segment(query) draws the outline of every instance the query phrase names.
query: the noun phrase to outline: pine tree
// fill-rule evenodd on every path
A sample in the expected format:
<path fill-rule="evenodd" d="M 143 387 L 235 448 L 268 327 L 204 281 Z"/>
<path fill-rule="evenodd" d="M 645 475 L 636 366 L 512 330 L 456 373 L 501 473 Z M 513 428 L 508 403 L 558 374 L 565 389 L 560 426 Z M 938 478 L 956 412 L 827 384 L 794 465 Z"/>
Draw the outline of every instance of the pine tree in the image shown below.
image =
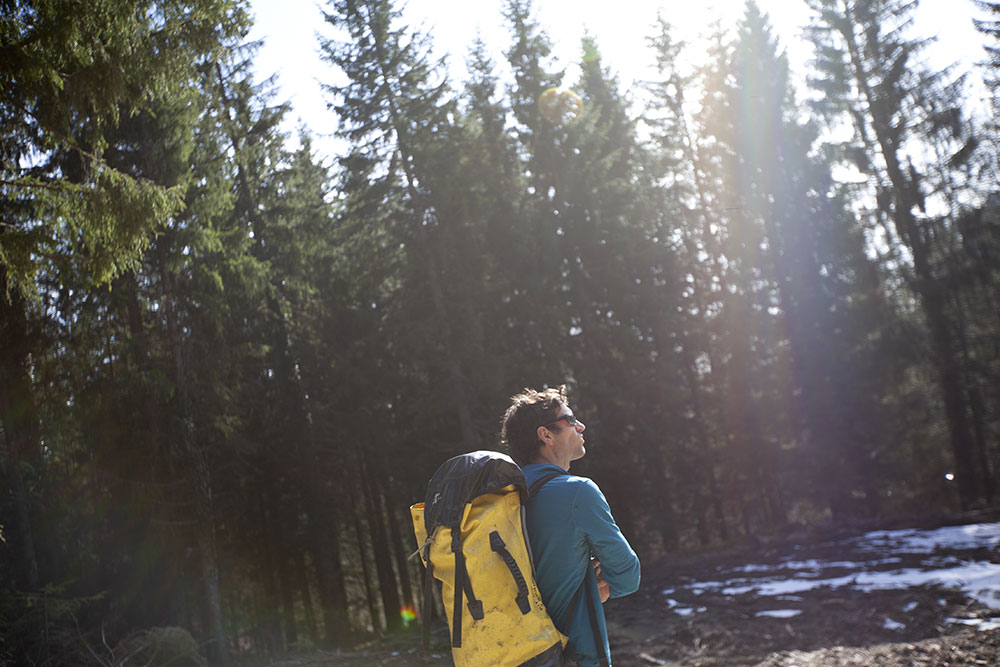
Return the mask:
<path fill-rule="evenodd" d="M 851 4 L 825 0 L 811 0 L 810 5 L 816 13 L 810 33 L 818 54 L 818 72 L 811 84 L 825 95 L 818 107 L 829 124 L 848 118 L 854 131 L 853 141 L 843 147 L 843 156 L 853 156 L 857 168 L 869 177 L 878 207 L 875 214 L 904 279 L 920 303 L 935 365 L 961 505 L 966 509 L 976 501 L 982 486 L 974 459 L 968 400 L 962 381 L 963 371 L 959 350 L 963 344 L 949 305 L 949 297 L 940 262 L 942 248 L 936 239 L 947 238 L 959 210 L 947 207 L 944 215 L 933 214 L 934 207 L 949 204 L 941 188 L 951 187 L 954 171 L 938 168 L 934 159 L 957 160 L 966 142 L 967 125 L 962 119 L 960 98 L 961 80 L 947 81 L 945 72 L 933 72 L 915 60 L 924 42 L 906 35 L 914 2 L 900 0 L 868 0 Z M 941 141 L 948 147 L 947 156 L 931 144 Z"/>
<path fill-rule="evenodd" d="M 238 22 L 240 16 L 226 0 L 203 0 L 178 6 L 105 0 L 82 11 L 71 2 L 40 3 L 18 0 L 6 6 L 3 19 L 1 124 L 5 136 L 1 178 L 5 224 L 0 233 L 0 255 L 4 292 L 16 289 L 27 295 L 33 293 L 31 282 L 40 269 L 40 258 L 62 253 L 64 244 L 78 244 L 75 269 L 93 283 L 105 282 L 136 262 L 149 241 L 149 233 L 180 207 L 180 193 L 112 168 L 103 157 L 107 144 L 105 133 L 123 118 L 149 107 L 150 100 L 173 94 L 202 53 L 217 47 L 222 31 L 216 26 Z"/>
<path fill-rule="evenodd" d="M 1000 67 L 1000 17 L 1000 3 L 983 0 L 974 0 L 977 6 L 994 18 L 973 18 L 974 25 L 978 31 L 992 38 L 993 43 L 983 46 L 987 53 L 987 60 L 984 64 L 988 69 L 986 82 L 991 89 L 995 89 L 1000 83 L 997 72 Z"/>
<path fill-rule="evenodd" d="M 684 454 L 677 457 L 675 481 L 679 485 L 694 482 L 684 495 L 692 499 L 700 544 L 706 545 L 712 540 L 707 517 L 708 505 L 713 509 L 715 529 L 723 542 L 729 539 L 728 521 L 717 479 L 723 453 L 716 415 L 719 406 L 713 404 L 713 385 L 719 366 L 714 360 L 718 354 L 710 313 L 715 311 L 717 281 L 713 280 L 717 267 L 708 191 L 700 164 L 697 142 L 686 105 L 686 94 L 697 89 L 695 73 L 680 71 L 687 45 L 674 39 L 672 26 L 660 15 L 657 21 L 657 31 L 648 41 L 656 56 L 657 78 L 646 83 L 648 94 L 643 120 L 651 137 L 651 171 L 660 184 L 662 220 L 659 236 L 665 244 L 673 237 L 681 280 L 675 339 L 671 340 L 671 321 L 666 313 L 660 319 L 654 333 L 661 346 L 656 358 L 665 357 L 673 344 L 680 350 L 677 365 L 681 381 L 676 384 L 687 393 L 683 400 L 690 418 L 670 428 Z M 670 386 L 672 378 L 665 374 L 661 386 Z"/>
<path fill-rule="evenodd" d="M 582 464 L 604 469 L 602 484 L 621 507 L 655 506 L 663 509 L 662 525 L 668 524 L 673 511 L 669 496 L 678 492 L 665 476 L 675 461 L 673 440 L 661 437 L 681 411 L 673 391 L 675 365 L 671 339 L 678 325 L 676 263 L 660 214 L 654 182 L 648 168 L 648 159 L 637 138 L 634 119 L 629 116 L 627 99 L 620 93 L 617 78 L 604 66 L 597 43 L 586 36 L 581 44 L 580 79 L 574 87 L 582 103 L 577 115 L 564 125 L 565 138 L 557 148 L 562 159 L 555 174 L 559 185 L 549 195 L 557 244 L 549 258 L 551 282 L 559 288 L 545 307 L 559 318 L 562 327 L 574 327 L 564 339 L 562 354 L 567 373 L 581 386 L 581 410 L 599 421 L 602 432 L 617 434 L 630 465 L 650 470 L 649 481 L 637 486 L 621 466 L 610 465 L 611 450 L 597 447 Z M 618 520 L 627 526 L 637 524 L 641 517 L 623 511 Z M 621 452 L 615 452 L 616 461 L 621 462 Z"/>
<path fill-rule="evenodd" d="M 235 36 L 246 15 L 230 2 L 209 0 L 165 6 L 146 3 L 99 2 L 81 8 L 71 3 L 7 2 L 2 20 L 0 125 L 4 130 L 0 202 L 5 221 L 0 227 L 0 317 L 4 322 L 0 359 L 4 381 L 0 393 L 0 422 L 6 442 L 4 462 L 13 488 L 26 576 L 22 583 L 31 595 L 60 574 L 38 564 L 66 564 L 51 542 L 41 551 L 33 537 L 32 500 L 24 483 L 25 470 L 41 475 L 40 442 L 60 439 L 46 402 L 49 390 L 31 370 L 43 360 L 63 357 L 62 350 L 46 348 L 70 329 L 87 345 L 94 339 L 84 324 L 94 321 L 73 311 L 79 304 L 98 304 L 91 312 L 101 313 L 102 302 L 85 293 L 94 284 L 107 283 L 128 268 L 136 268 L 154 230 L 180 209 L 183 183 L 169 176 L 156 181 L 183 158 L 193 122 L 192 115 L 171 107 L 171 101 L 185 97 L 197 62 Z M 125 135 L 142 125 L 157 130 L 148 137 L 149 143 L 164 142 L 149 149 L 170 165 L 161 172 L 144 169 L 141 155 L 122 160 Z M 116 360 L 111 337 L 105 343 L 107 365 Z M 162 122 L 151 122 L 154 110 L 165 112 Z M 83 402 L 74 388 L 64 400 Z M 48 337 L 35 336 L 46 328 Z"/>
<path fill-rule="evenodd" d="M 516 138 L 523 185 L 516 217 L 512 221 L 510 237 L 522 240 L 508 247 L 499 269 L 509 277 L 510 289 L 504 298 L 510 324 L 508 334 L 521 361 L 516 367 L 524 369 L 521 382 L 540 385 L 566 375 L 565 363 L 556 356 L 568 332 L 577 325 L 551 317 L 540 317 L 539 313 L 560 303 L 561 279 L 550 258 L 561 256 L 556 197 L 566 197 L 563 179 L 566 161 L 568 117 L 541 114 L 543 94 L 553 97 L 558 106 L 562 100 L 574 101 L 574 93 L 560 89 L 564 72 L 551 70 L 551 42 L 534 17 L 532 0 L 508 0 L 503 13 L 510 32 L 510 46 L 505 54 L 515 80 L 506 89 L 514 123 L 511 131 Z"/>
<path fill-rule="evenodd" d="M 761 272 L 773 282 L 774 346 L 787 336 L 789 352 L 787 361 L 777 356 L 777 404 L 796 405 L 786 429 L 775 434 L 801 443 L 805 459 L 815 463 L 808 476 L 837 519 L 854 511 L 852 498 L 867 498 L 866 512 L 877 510 L 877 480 L 886 477 L 875 454 L 887 438 L 886 417 L 877 410 L 884 396 L 876 350 L 868 341 L 884 338 L 878 324 L 880 300 L 875 272 L 864 255 L 861 232 L 853 223 L 836 193 L 828 165 L 809 153 L 818 136 L 813 127 L 799 124 L 785 57 L 779 51 L 767 21 L 755 4 L 749 1 L 739 31 L 733 65 L 734 90 L 740 92 L 732 104 L 736 117 L 742 119 L 734 148 L 739 172 L 737 196 L 741 217 L 760 220 L 762 238 Z"/>
<path fill-rule="evenodd" d="M 452 388 L 449 401 L 457 419 L 463 445 L 468 449 L 478 448 L 479 436 L 468 404 L 475 394 L 462 365 L 461 314 L 452 311 L 446 291 L 450 286 L 443 268 L 452 258 L 442 255 L 438 239 L 463 223 L 442 213 L 448 200 L 436 192 L 447 181 L 437 169 L 450 160 L 443 140 L 451 130 L 455 108 L 441 62 L 430 62 L 427 38 L 392 26 L 400 14 L 388 0 L 333 1 L 325 19 L 334 29 L 346 32 L 349 41 L 326 40 L 322 45 L 326 61 L 343 71 L 349 81 L 345 85 L 326 87 L 335 100 L 333 107 L 341 120 L 340 135 L 351 143 L 351 152 L 341 160 L 344 177 L 341 189 L 348 199 L 344 214 L 386 253 L 398 255 L 389 262 L 405 259 L 405 267 L 416 268 L 425 305 L 434 316 L 440 346 L 432 353 L 437 366 L 447 369 L 444 382 Z"/>

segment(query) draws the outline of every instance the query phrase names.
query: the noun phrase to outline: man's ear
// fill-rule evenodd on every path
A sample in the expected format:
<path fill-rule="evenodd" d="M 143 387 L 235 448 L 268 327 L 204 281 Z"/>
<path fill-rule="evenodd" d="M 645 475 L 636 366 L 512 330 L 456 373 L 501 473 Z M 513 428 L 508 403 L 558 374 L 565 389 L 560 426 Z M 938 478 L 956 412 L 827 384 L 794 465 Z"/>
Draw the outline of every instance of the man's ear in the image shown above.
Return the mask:
<path fill-rule="evenodd" d="M 542 443 L 547 445 L 550 441 L 552 436 L 551 432 L 543 426 L 539 426 L 536 431 L 536 434 L 538 438 Z"/>

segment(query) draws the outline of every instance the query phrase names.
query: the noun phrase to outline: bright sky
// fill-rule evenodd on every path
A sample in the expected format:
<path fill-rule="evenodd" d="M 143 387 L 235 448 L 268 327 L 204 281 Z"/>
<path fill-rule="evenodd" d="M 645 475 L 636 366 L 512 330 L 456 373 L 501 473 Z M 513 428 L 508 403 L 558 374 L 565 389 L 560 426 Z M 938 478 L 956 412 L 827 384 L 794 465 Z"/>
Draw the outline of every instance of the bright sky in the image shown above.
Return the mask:
<path fill-rule="evenodd" d="M 643 71 L 653 63 L 645 41 L 661 7 L 675 29 L 675 38 L 693 41 L 717 18 L 729 27 L 743 14 L 744 0 L 629 0 L 599 3 L 576 0 L 534 0 L 536 18 L 553 43 L 557 64 L 568 69 L 567 84 L 576 78 L 572 66 L 579 58 L 581 37 L 587 32 L 596 39 L 604 61 L 617 74 L 624 89 L 645 78 Z M 335 144 L 322 139 L 337 127 L 317 81 L 331 81 L 330 69 L 318 56 L 317 33 L 329 35 L 317 0 L 250 0 L 257 21 L 250 38 L 265 40 L 255 65 L 259 80 L 277 73 L 280 100 L 290 100 L 294 108 L 288 129 L 304 123 L 317 138 L 317 149 L 330 152 Z M 403 17 L 430 35 L 438 54 L 451 53 L 449 61 L 454 82 L 465 77 L 465 56 L 477 33 L 494 52 L 494 61 L 501 65 L 510 40 L 502 14 L 503 0 L 409 0 Z M 923 35 L 937 35 L 938 41 L 929 54 L 940 65 L 959 61 L 964 70 L 982 57 L 983 37 L 974 31 L 971 19 L 976 14 L 972 0 L 922 0 L 916 16 L 916 30 Z M 802 27 L 808 22 L 809 12 L 804 0 L 757 0 L 788 50 L 794 73 L 809 60 L 809 49 L 800 38 Z M 690 56 L 696 61 L 701 55 L 694 51 Z"/>

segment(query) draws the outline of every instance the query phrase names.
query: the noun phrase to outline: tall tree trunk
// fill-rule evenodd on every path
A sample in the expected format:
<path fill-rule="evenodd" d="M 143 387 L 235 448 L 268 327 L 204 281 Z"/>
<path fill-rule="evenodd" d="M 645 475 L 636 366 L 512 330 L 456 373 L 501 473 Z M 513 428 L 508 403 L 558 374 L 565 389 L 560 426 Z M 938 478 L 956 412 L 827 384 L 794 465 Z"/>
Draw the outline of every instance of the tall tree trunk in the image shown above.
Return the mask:
<path fill-rule="evenodd" d="M 313 644 L 318 644 L 319 636 L 310 584 L 304 550 L 296 550 L 292 555 L 294 569 L 295 583 L 299 591 L 302 600 L 306 624 L 306 630 Z"/>
<path fill-rule="evenodd" d="M 257 485 L 261 492 L 257 495 L 258 513 L 257 522 L 261 529 L 261 538 L 257 548 L 257 558 L 261 566 L 260 571 L 263 604 L 258 616 L 258 621 L 262 626 L 266 653 L 272 657 L 283 651 L 285 647 L 282 641 L 279 617 L 281 613 L 278 592 L 278 585 L 275 579 L 275 571 L 281 568 L 276 553 L 277 536 L 278 530 L 273 514 L 275 496 L 272 484 L 266 472 L 258 477 Z"/>
<path fill-rule="evenodd" d="M 399 519 L 399 515 L 401 510 L 392 491 L 391 482 L 386 489 L 388 527 L 394 553 L 396 557 L 396 568 L 399 576 L 404 604 L 413 607 L 415 603 L 415 599 L 409 574 L 410 570 L 408 566 L 407 557 L 411 551 L 405 546 L 412 543 L 412 536 L 408 541 L 403 538 Z M 406 525 L 409 527 L 409 521 Z"/>
<path fill-rule="evenodd" d="M 988 505 L 992 505 L 995 497 L 995 479 L 988 451 L 988 446 L 985 425 L 985 412 L 980 389 L 970 379 L 969 401 L 973 422 L 977 457 L 983 482 L 983 492 Z"/>
<path fill-rule="evenodd" d="M 393 570 L 391 550 L 388 541 L 379 485 L 376 481 L 370 464 L 362 460 L 362 474 L 363 492 L 369 520 L 368 520 L 380 594 L 385 615 L 387 629 L 391 631 L 401 628 L 400 603 L 397 580 Z"/>
<path fill-rule="evenodd" d="M 15 538 L 20 546 L 20 570 L 21 584 L 25 590 L 36 591 L 40 589 L 40 576 L 31 518 L 29 498 L 19 457 L 15 456 L 14 452 L 20 449 L 18 439 L 6 421 L 0 421 L 0 443 L 2 459 L 6 475 L 10 481 L 12 499 L 15 507 L 17 536 Z M 6 406 L 0 406 L 1 411 Z"/>
<path fill-rule="evenodd" d="M 966 318 L 966 309 L 959 299 L 953 299 L 952 307 L 957 319 L 959 338 L 961 346 L 961 361 L 964 369 L 963 384 L 966 388 L 976 462 L 978 467 L 980 486 L 987 505 L 992 505 L 994 499 L 996 482 L 992 465 L 990 461 L 988 439 L 986 433 L 985 410 L 977 376 L 973 372 L 977 362 L 969 348 L 968 322 Z"/>
<path fill-rule="evenodd" d="M 341 562 L 339 542 L 335 535 L 338 528 L 336 523 L 317 517 L 318 511 L 316 505 L 306 509 L 310 550 L 316 569 L 319 598 L 323 617 L 324 643 L 336 647 L 345 647 L 350 631 L 346 593 Z"/>
<path fill-rule="evenodd" d="M 228 646 L 224 629 L 219 574 L 216 550 L 212 501 L 212 491 L 209 467 L 202 450 L 196 440 L 190 396 L 188 389 L 183 352 L 174 309 L 175 287 L 175 276 L 165 272 L 164 276 L 167 289 L 164 300 L 164 306 L 169 340 L 173 355 L 176 389 L 178 400 L 181 452 L 194 479 L 194 498 L 196 534 L 202 583 L 203 587 L 207 628 L 211 639 L 209 650 L 215 662 L 225 665 L 229 660 Z"/>
<path fill-rule="evenodd" d="M 0 458 L 11 486 L 11 494 L 16 516 L 17 542 L 20 552 L 20 569 L 21 584 L 29 591 L 39 591 L 41 580 L 29 496 L 24 467 L 37 464 L 39 439 L 36 409 L 28 369 L 30 361 L 30 337 L 26 314 L 26 302 L 12 289 L 8 294 L 0 293 L 0 445 L 3 449 Z M 8 286 L 6 270 L 0 262 L 0 285 Z"/>
<path fill-rule="evenodd" d="M 376 597 L 371 584 L 372 578 L 369 566 L 369 556 L 360 515 L 362 511 L 361 506 L 354 497 L 353 521 L 358 547 L 358 554 L 362 569 L 362 575 L 365 592 L 365 596 L 371 620 L 373 631 L 378 632 L 381 628 L 381 624 Z"/>
<path fill-rule="evenodd" d="M 292 536 L 296 533 L 295 518 L 297 514 L 292 506 L 279 513 L 279 519 L 275 534 L 276 540 L 273 546 L 276 556 L 277 573 L 281 599 L 284 647 L 298 643 L 298 632 L 296 620 L 295 599 L 295 587 L 290 569 L 291 561 L 290 554 L 296 548 Z"/>

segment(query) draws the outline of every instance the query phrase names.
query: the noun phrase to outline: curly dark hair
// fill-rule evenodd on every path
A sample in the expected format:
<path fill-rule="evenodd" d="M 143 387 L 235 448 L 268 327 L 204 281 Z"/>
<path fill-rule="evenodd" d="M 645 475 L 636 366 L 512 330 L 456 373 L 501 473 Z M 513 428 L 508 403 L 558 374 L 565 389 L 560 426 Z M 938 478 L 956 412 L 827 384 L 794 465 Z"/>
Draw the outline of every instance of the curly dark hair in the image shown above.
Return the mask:
<path fill-rule="evenodd" d="M 501 439 L 511 457 L 520 465 L 530 464 L 535 458 L 539 448 L 543 444 L 537 435 L 538 427 L 549 423 L 559 414 L 560 404 L 567 405 L 567 394 L 565 384 L 555 388 L 548 388 L 542 391 L 526 388 L 522 392 L 511 397 L 511 405 L 506 411 L 502 420 Z M 554 426 L 554 430 L 562 427 Z"/>

